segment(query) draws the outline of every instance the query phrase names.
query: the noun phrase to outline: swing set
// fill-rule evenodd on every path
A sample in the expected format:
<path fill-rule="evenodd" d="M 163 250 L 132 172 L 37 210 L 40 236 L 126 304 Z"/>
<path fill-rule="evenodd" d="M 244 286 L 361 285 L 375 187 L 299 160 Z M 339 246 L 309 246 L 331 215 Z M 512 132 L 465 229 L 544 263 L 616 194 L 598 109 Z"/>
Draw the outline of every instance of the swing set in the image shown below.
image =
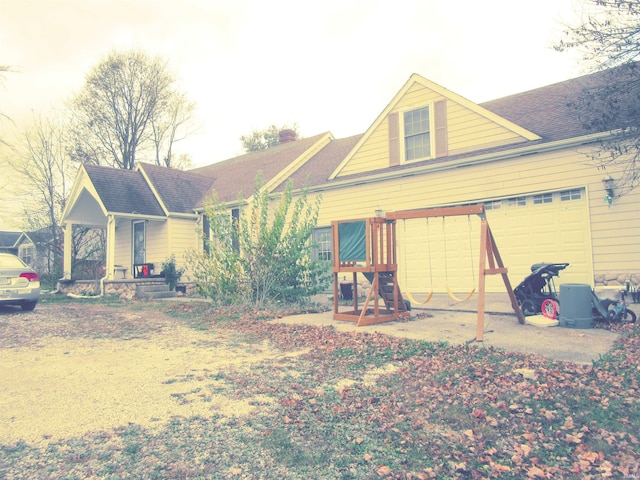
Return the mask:
<path fill-rule="evenodd" d="M 409 291 L 405 292 L 406 297 L 410 300 L 412 304 L 421 305 L 425 305 L 433 298 L 433 274 L 431 244 L 431 236 L 429 222 L 429 217 L 426 217 L 426 234 L 424 238 L 426 238 L 428 255 L 428 267 L 430 283 L 429 289 L 425 300 L 417 300 L 414 295 Z M 446 285 L 446 290 L 449 296 L 455 301 L 461 303 L 470 300 L 473 296 L 475 292 L 475 287 L 465 296 L 461 298 L 456 295 L 450 287 L 448 274 L 449 270 L 448 264 L 447 241 L 445 231 L 445 215 L 442 218 L 442 229 L 444 260 L 444 270 Z M 405 283 L 408 284 L 408 259 L 406 247 L 407 242 L 406 227 L 407 219 L 402 218 L 404 235 Z M 472 244 L 470 215 L 467 215 L 469 226 L 469 252 L 473 250 Z M 475 285 L 474 265 L 472 260 L 471 271 L 473 281 Z"/>
<path fill-rule="evenodd" d="M 478 269 L 478 309 L 476 341 L 482 341 L 484 328 L 485 287 L 487 275 L 501 275 L 506 290 L 519 323 L 524 324 L 524 317 L 520 309 L 485 214 L 484 205 L 444 207 L 388 212 L 384 217 L 380 217 L 332 222 L 334 293 L 334 319 L 356 322 L 360 326 L 376 324 L 408 317 L 410 308 L 405 301 L 398 284 L 396 220 L 427 219 L 427 244 L 429 259 L 430 292 L 424 300 L 418 302 L 410 292 L 403 293 L 407 299 L 416 304 L 427 304 L 433 295 L 433 281 L 431 269 L 431 246 L 429 242 L 429 218 L 442 217 L 443 225 L 446 289 L 451 298 L 460 302 L 469 300 L 477 292 L 475 287 L 464 297 L 455 296 L 448 283 L 446 237 L 444 233 L 444 221 L 446 217 L 467 216 L 471 227 L 471 215 L 480 217 L 480 241 Z M 340 274 L 346 280 L 345 273 L 352 273 L 353 297 L 353 310 L 339 311 L 339 292 Z M 358 303 L 358 273 L 363 274 L 372 284 L 361 309 Z M 471 228 L 469 232 L 470 247 L 472 250 Z"/>
<path fill-rule="evenodd" d="M 429 264 L 429 287 L 427 295 L 424 300 L 418 300 L 413 293 L 407 290 L 405 294 L 412 304 L 419 305 L 426 305 L 433 297 L 433 268 L 431 258 L 431 234 L 429 226 L 429 216 L 426 219 L 427 228 L 425 237 L 427 242 L 427 248 Z M 447 239 L 445 231 L 445 218 L 443 215 L 442 220 L 442 231 L 444 258 L 444 274 L 446 283 L 445 287 L 449 296 L 457 302 L 461 303 L 471 299 L 476 291 L 474 286 L 467 295 L 461 298 L 455 294 L 449 285 L 449 272 L 447 248 Z M 407 232 L 406 225 L 407 219 L 402 218 L 404 237 L 404 254 L 405 262 L 407 261 Z M 469 253 L 473 250 L 471 235 L 471 216 L 467 214 L 467 218 L 469 225 Z M 470 253 L 471 257 L 471 275 L 473 279 L 473 283 L 475 286 L 475 273 L 473 265 L 473 254 Z M 405 284 L 409 285 L 408 274 L 408 267 L 405 263 Z"/>

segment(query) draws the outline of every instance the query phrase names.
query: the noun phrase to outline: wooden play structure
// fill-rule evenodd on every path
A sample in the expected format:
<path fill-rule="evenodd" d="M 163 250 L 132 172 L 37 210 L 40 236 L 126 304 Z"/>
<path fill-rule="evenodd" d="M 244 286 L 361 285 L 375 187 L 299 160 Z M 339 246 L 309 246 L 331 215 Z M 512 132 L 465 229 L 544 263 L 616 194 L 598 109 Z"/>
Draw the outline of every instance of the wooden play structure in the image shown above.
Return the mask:
<path fill-rule="evenodd" d="M 389 221 L 379 217 L 332 222 L 334 290 L 334 319 L 357 322 L 358 327 L 390 321 L 409 316 L 408 310 L 400 291 L 397 278 L 396 242 L 395 221 Z M 351 284 L 353 288 L 353 310 L 339 313 L 339 275 L 343 275 L 342 280 L 346 281 L 346 273 L 352 275 Z M 371 286 L 363 306 L 359 309 L 358 283 L 357 278 L 358 273 L 364 274 Z"/>
<path fill-rule="evenodd" d="M 384 216 L 332 222 L 334 293 L 334 319 L 356 322 L 357 326 L 371 325 L 405 318 L 410 315 L 399 285 L 397 276 L 398 270 L 396 246 L 396 220 L 403 220 L 424 218 L 478 215 L 481 221 L 478 272 L 478 310 L 476 340 L 482 342 L 484 329 L 485 289 L 486 276 L 500 274 L 519 322 L 524 325 L 524 317 L 519 307 L 508 277 L 508 271 L 501 258 L 485 214 L 484 205 L 433 208 L 388 212 Z M 340 282 L 349 283 L 353 286 L 353 307 L 347 311 L 339 311 Z M 359 302 L 357 274 L 365 275 L 371 286 L 361 308 Z M 347 274 L 353 277 L 347 282 Z"/>

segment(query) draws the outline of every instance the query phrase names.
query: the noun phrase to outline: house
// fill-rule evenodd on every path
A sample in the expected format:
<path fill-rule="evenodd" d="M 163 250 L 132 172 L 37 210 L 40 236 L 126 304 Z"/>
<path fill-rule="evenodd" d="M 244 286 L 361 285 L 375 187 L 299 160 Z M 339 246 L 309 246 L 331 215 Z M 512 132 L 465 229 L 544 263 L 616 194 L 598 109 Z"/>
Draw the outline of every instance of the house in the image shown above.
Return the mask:
<path fill-rule="evenodd" d="M 568 103 L 586 86 L 605 81 L 602 74 L 589 75 L 481 104 L 477 104 L 414 73 L 362 135 L 339 139 L 327 132 L 185 172 L 142 164 L 131 172 L 87 165 L 81 167 L 63 217 L 66 238 L 74 225 L 90 225 L 107 229 L 106 280 L 113 281 L 118 275 L 130 278 L 136 265 L 151 263 L 156 267 L 172 253 L 181 264 L 186 250 L 202 248 L 202 207 L 206 198 L 215 191 L 236 216 L 252 194 L 255 177 L 260 171 L 266 188 L 276 195 L 290 179 L 296 187 L 308 186 L 309 195 L 323 195 L 318 226 L 314 236 L 318 258 L 331 259 L 330 225 L 333 220 L 372 217 L 374 213 L 443 206 L 484 204 L 494 237 L 515 285 L 530 272 L 530 265 L 540 262 L 570 262 L 559 281 L 597 285 L 640 284 L 640 221 L 638 211 L 640 192 L 636 189 L 621 197 L 616 196 L 617 171 L 602 172 L 590 159 L 588 154 L 612 133 L 587 131 Z M 470 291 L 477 280 L 479 219 L 460 217 L 401 221 L 398 225 L 398 276 L 401 286 L 411 292 L 447 291 Z M 499 279 L 487 282 L 487 291 L 502 291 Z M 71 272 L 71 256 L 65 249 L 65 272 Z M 184 280 L 192 281 L 187 270 Z"/>
<path fill-rule="evenodd" d="M 9 253 L 18 256 L 26 263 L 32 266 L 35 259 L 35 244 L 25 232 L 7 231 L 0 231 L 0 252 L 5 253 Z"/>

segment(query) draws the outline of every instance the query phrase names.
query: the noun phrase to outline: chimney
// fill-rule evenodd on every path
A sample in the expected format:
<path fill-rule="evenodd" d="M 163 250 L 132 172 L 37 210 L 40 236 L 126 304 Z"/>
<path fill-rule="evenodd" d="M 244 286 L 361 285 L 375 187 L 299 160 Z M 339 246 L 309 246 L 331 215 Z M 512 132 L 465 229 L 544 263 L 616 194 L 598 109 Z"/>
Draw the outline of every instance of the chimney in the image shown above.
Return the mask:
<path fill-rule="evenodd" d="M 279 132 L 279 140 L 280 144 L 291 142 L 296 140 L 296 133 L 294 130 L 290 129 L 284 129 Z"/>

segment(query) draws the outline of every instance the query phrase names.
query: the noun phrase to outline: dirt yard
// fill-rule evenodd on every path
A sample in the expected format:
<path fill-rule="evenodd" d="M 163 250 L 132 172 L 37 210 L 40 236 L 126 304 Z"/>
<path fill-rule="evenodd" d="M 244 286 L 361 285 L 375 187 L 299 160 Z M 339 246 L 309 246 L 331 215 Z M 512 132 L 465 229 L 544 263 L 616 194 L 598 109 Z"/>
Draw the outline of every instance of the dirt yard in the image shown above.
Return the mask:
<path fill-rule="evenodd" d="M 214 413 L 241 415 L 250 414 L 253 408 L 247 400 L 214 395 L 202 401 L 199 388 L 206 379 L 207 385 L 216 382 L 207 377 L 221 369 L 248 370 L 252 364 L 284 356 L 264 343 L 247 348 L 245 342 L 240 347 L 233 335 L 194 330 L 157 311 L 149 319 L 149 313 L 131 308 L 107 308 L 97 305 L 39 305 L 34 312 L 22 312 L 18 309 L 0 308 L 0 365 L 4 366 L 0 386 L 0 442 L 5 443 L 21 439 L 33 443 L 52 438 L 81 435 L 87 432 L 133 423 L 148 427 L 163 425 L 173 417 L 189 417 Z"/>
<path fill-rule="evenodd" d="M 126 304 L 117 308 L 83 304 L 40 304 L 33 313 L 11 308 L 0 309 L 0 364 L 4 367 L 0 387 L 0 439 L 5 442 L 21 439 L 34 442 L 132 423 L 148 427 L 165 423 L 169 418 L 219 413 L 250 414 L 253 408 L 247 401 L 214 395 L 202 402 L 200 386 L 206 377 L 209 385 L 211 374 L 225 368 L 251 369 L 252 364 L 283 355 L 266 343 L 255 345 L 250 350 L 244 342 L 240 348 L 234 335 L 188 328 L 158 311 L 149 319 L 149 312 Z M 557 327 L 543 328 L 518 324 L 514 315 L 494 311 L 486 315 L 483 345 L 578 363 L 590 363 L 609 350 L 618 335 L 602 329 L 576 330 Z M 353 323 L 333 321 L 331 312 L 286 317 L 273 321 L 281 323 L 331 326 L 338 331 L 378 332 L 399 337 L 456 344 L 475 340 L 477 313 L 469 311 L 452 310 L 440 299 L 439 310 L 414 310 L 411 320 L 358 328 Z M 505 310 L 504 306 L 488 305 L 489 308 Z"/>
<path fill-rule="evenodd" d="M 353 323 L 332 321 L 332 313 L 290 316 L 271 321 L 268 312 L 243 313 L 196 302 L 166 303 L 50 300 L 41 303 L 33 313 L 0 306 L 0 478 L 31 478 L 293 478 L 497 478 L 510 471 L 510 478 L 569 478 L 584 472 L 584 477 L 640 474 L 637 452 L 638 328 L 629 328 L 614 350 L 608 350 L 619 334 L 599 329 L 577 330 L 519 325 L 514 316 L 500 311 L 498 305 L 488 305 L 482 343 L 475 342 L 476 313 L 442 301 L 429 310 L 414 310 L 411 320 L 358 329 Z M 406 338 L 434 341 L 439 343 L 415 342 Z"/>

